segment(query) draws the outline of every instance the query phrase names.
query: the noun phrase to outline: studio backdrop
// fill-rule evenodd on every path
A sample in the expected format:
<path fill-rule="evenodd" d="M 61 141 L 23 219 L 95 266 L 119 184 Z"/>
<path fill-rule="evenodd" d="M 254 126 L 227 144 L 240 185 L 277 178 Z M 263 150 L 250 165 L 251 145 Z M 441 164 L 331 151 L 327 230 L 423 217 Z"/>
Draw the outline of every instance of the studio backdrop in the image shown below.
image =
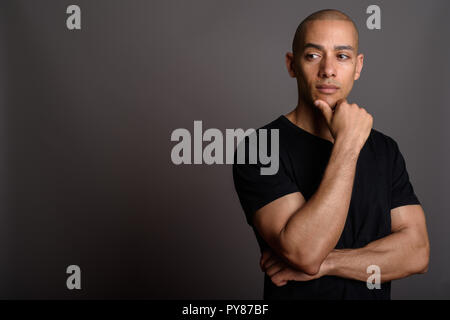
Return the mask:
<path fill-rule="evenodd" d="M 411 181 L 425 211 L 431 246 L 429 273 L 392 282 L 392 299 L 450 299 L 450 208 L 448 197 L 450 174 L 449 130 L 450 108 L 450 44 L 448 40 L 450 3 L 446 1 L 326 1 L 120 0 L 1 0 L 0 10 L 0 299 L 88 299 L 111 298 L 178 299 L 262 299 L 264 274 L 259 269 L 259 250 L 253 231 L 247 224 L 235 190 L 226 145 L 226 129 L 257 128 L 292 110 L 297 104 L 297 82 L 287 74 L 284 54 L 291 50 L 292 39 L 299 22 L 314 11 L 331 7 L 343 11 L 355 21 L 360 33 L 360 51 L 366 55 L 360 80 L 356 81 L 349 100 L 367 109 L 374 116 L 374 128 L 394 138 L 405 157 Z M 194 145 L 204 147 L 208 144 L 198 133 L 199 124 L 204 131 L 214 128 L 223 134 L 222 163 L 209 164 L 205 158 L 194 159 Z M 190 132 L 192 145 L 191 164 L 177 164 L 171 155 L 177 142 L 170 139 L 176 129 Z M 368 9 L 372 4 L 380 8 L 380 24 L 377 29 L 370 25 Z M 68 279 L 76 267 L 81 276 L 79 288 L 68 288 Z"/>

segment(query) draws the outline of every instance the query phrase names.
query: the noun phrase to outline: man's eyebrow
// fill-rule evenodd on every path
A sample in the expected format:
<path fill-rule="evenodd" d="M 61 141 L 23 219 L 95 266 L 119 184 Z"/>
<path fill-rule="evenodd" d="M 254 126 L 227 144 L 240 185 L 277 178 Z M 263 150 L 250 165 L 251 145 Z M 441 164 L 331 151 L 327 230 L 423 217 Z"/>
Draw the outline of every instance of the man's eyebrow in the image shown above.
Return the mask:
<path fill-rule="evenodd" d="M 336 51 L 341 50 L 349 50 L 354 51 L 354 48 L 352 46 L 348 45 L 341 45 L 339 46 L 335 46 L 334 48 Z"/>
<path fill-rule="evenodd" d="M 308 48 L 309 47 L 314 48 L 320 50 L 322 50 L 323 52 L 324 48 L 324 47 L 320 45 L 312 43 L 307 43 L 304 45 L 304 49 Z"/>
<path fill-rule="evenodd" d="M 304 45 L 304 49 L 309 48 L 314 48 L 323 51 L 324 49 L 325 48 L 321 45 L 316 44 L 312 43 L 307 43 Z M 342 50 L 347 50 L 354 51 L 354 48 L 350 45 L 337 45 L 339 46 L 335 46 L 334 49 L 335 51 Z"/>

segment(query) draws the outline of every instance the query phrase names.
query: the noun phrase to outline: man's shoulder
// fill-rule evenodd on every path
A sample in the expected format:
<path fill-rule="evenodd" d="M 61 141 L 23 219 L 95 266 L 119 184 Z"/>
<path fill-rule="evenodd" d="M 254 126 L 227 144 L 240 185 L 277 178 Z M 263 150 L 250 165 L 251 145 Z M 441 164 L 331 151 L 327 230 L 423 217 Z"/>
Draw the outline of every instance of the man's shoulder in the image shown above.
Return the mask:
<path fill-rule="evenodd" d="M 250 141 L 251 140 L 247 139 L 249 137 L 257 137 L 258 140 L 261 136 L 261 132 L 266 132 L 265 138 L 263 139 L 268 139 L 267 143 L 270 144 L 270 142 L 272 138 L 272 131 L 276 130 L 280 131 L 280 129 L 286 128 L 286 125 L 283 120 L 284 120 L 282 115 L 274 119 L 269 122 L 266 121 L 263 125 L 260 124 L 254 127 L 247 130 L 244 134 L 246 138 L 246 139 L 243 139 L 241 143 L 242 143 L 247 146 L 250 142 Z M 256 145 L 259 146 L 259 144 Z"/>
<path fill-rule="evenodd" d="M 370 136 L 372 143 L 376 150 L 377 150 L 384 153 L 392 154 L 393 150 L 394 150 L 398 147 L 397 143 L 394 138 L 393 138 L 385 133 L 375 129 L 372 129 L 371 132 Z"/>
<path fill-rule="evenodd" d="M 269 122 L 267 122 L 263 125 L 257 128 L 257 130 L 262 129 L 281 129 L 279 128 L 283 127 L 283 116 L 281 115 L 277 117 Z"/>

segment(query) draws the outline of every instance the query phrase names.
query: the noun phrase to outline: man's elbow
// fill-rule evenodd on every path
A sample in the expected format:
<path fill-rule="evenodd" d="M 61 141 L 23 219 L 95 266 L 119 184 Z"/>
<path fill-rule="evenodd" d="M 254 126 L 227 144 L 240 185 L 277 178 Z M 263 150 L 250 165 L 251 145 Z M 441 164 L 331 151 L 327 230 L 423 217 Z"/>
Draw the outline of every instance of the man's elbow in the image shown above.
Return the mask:
<path fill-rule="evenodd" d="M 321 265 L 326 256 L 324 247 L 321 243 L 305 244 L 302 246 L 295 245 L 299 241 L 293 241 L 287 238 L 285 234 L 284 235 L 282 231 L 280 238 L 280 246 L 282 249 L 283 255 L 288 262 L 296 269 L 309 275 L 313 275 L 317 274 L 320 270 Z"/>
<path fill-rule="evenodd" d="M 423 274 L 427 272 L 428 270 L 430 254 L 430 247 L 428 241 L 422 243 L 416 247 L 415 253 L 413 256 L 413 262 L 409 264 L 411 264 L 412 268 L 411 268 L 409 273 L 412 274 Z"/>
<path fill-rule="evenodd" d="M 322 260 L 316 254 L 312 254 L 312 252 L 303 252 L 299 250 L 295 250 L 294 252 L 291 252 L 285 255 L 286 258 L 291 264 L 294 268 L 309 275 L 315 275 L 320 271 L 320 267 L 322 263 Z"/>
<path fill-rule="evenodd" d="M 427 244 L 420 250 L 419 257 L 419 265 L 417 274 L 418 273 L 423 274 L 427 272 L 428 271 L 429 263 L 430 251 L 429 244 Z"/>
<path fill-rule="evenodd" d="M 318 272 L 319 274 L 321 264 L 320 264 L 312 262 L 311 263 L 303 264 L 299 264 L 298 266 L 299 270 L 311 276 L 316 275 Z"/>

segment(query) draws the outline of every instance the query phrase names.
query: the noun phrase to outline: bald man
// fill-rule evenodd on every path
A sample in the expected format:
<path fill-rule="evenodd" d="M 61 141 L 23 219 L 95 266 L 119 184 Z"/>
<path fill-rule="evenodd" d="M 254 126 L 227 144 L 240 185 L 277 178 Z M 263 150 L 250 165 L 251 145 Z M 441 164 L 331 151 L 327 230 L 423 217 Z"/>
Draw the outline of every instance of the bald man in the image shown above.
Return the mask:
<path fill-rule="evenodd" d="M 404 159 L 396 142 L 390 137 L 372 128 L 373 118 L 362 106 L 346 100 L 363 67 L 364 55 L 358 52 L 358 31 L 352 20 L 342 12 L 335 10 L 322 10 L 309 16 L 299 25 L 293 41 L 292 52 L 286 53 L 286 65 L 290 76 L 297 79 L 298 103 L 294 110 L 279 117 L 261 128 L 279 130 L 279 171 L 274 175 L 260 175 L 261 164 L 233 164 L 233 176 L 236 189 L 248 223 L 253 229 L 262 253 L 260 265 L 264 273 L 264 299 L 390 299 L 390 281 L 427 271 L 429 258 L 429 245 L 424 212 L 410 182 Z"/>

